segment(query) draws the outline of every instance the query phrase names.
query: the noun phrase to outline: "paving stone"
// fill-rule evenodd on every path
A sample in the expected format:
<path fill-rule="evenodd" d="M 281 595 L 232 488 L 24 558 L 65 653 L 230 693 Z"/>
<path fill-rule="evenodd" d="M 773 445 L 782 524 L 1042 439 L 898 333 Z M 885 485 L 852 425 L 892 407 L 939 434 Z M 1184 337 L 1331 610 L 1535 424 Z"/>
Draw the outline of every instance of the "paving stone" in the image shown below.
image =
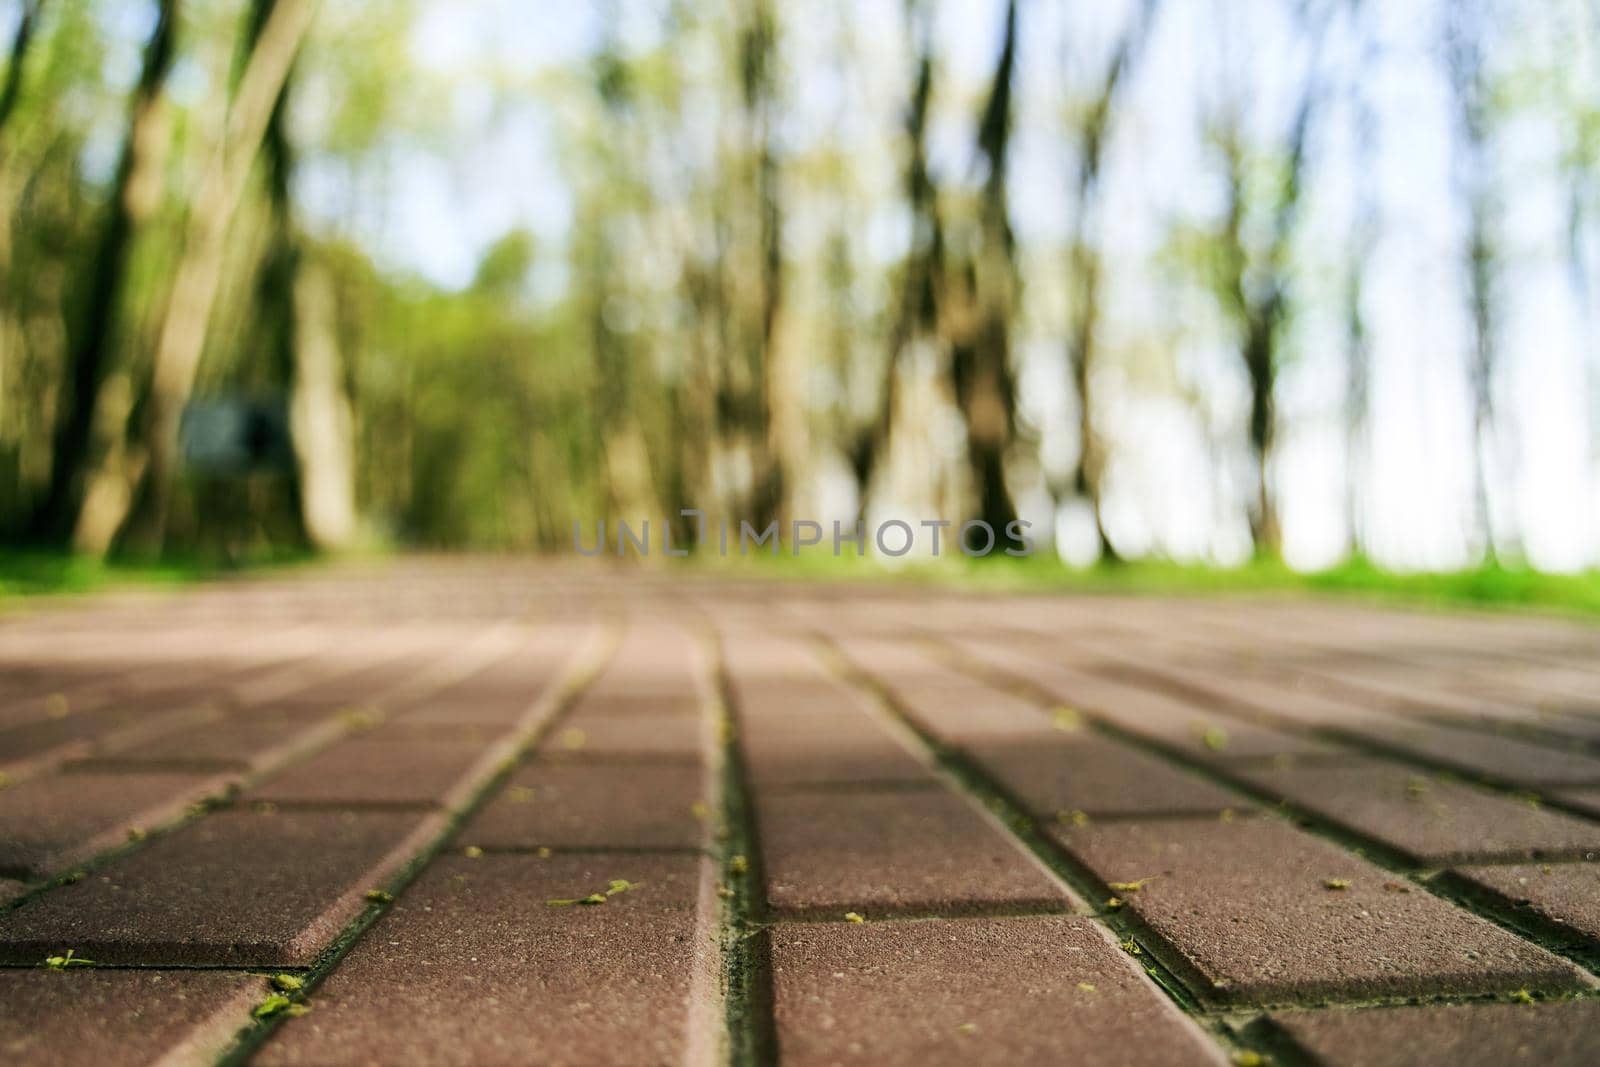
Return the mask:
<path fill-rule="evenodd" d="M 562 637 L 536 641 L 471 672 L 467 675 L 423 696 L 397 703 L 391 715 L 407 723 L 438 722 L 456 724 L 472 723 L 510 725 L 519 722 L 532 710 L 548 688 L 558 677 L 572 646 L 572 641 Z"/>
<path fill-rule="evenodd" d="M 962 745 L 982 741 L 1015 740 L 1023 743 L 1049 737 L 1054 728 L 1051 718 L 1032 701 L 951 674 L 925 680 L 903 682 L 894 687 L 894 692 L 906 714 L 926 730 L 949 745 Z"/>
<path fill-rule="evenodd" d="M 897 1065 L 1058 1063 L 1148 1065 L 1225 1063 L 1219 1051 L 1144 975 L 1095 923 L 1087 919 L 1040 916 L 998 919 L 950 919 L 890 922 L 782 924 L 770 931 L 779 1063 L 793 1067 L 847 1063 Z"/>
<path fill-rule="evenodd" d="M 0 731 L 0 766 L 7 766 L 58 750 L 67 755 L 89 752 L 96 740 L 118 730 L 137 724 L 142 716 L 119 707 L 74 713 L 58 718 L 39 719 Z"/>
<path fill-rule="evenodd" d="M 851 784 L 918 783 L 933 787 L 939 783 L 925 762 L 873 720 L 860 711 L 825 711 L 785 718 L 769 715 L 742 716 L 738 731 L 739 743 L 750 782 L 757 789 L 783 787 Z"/>
<path fill-rule="evenodd" d="M 452 806 L 462 801 L 461 791 L 473 785 L 472 769 L 490 747 L 480 742 L 433 739 L 385 739 L 374 737 L 346 740 L 290 767 L 244 795 L 249 800 L 279 803 L 345 806 Z"/>
<path fill-rule="evenodd" d="M 37 1067 L 73 1067 L 90 1064 L 180 1064 L 213 1062 L 249 1019 L 251 1009 L 270 993 L 260 976 L 225 972 L 74 969 L 63 973 L 36 969 L 0 971 L 0 1061 Z"/>
<path fill-rule="evenodd" d="M 1600 824 L 1387 761 L 1367 760 L 1335 766 L 1310 765 L 1236 771 L 1238 777 L 1337 825 L 1379 841 L 1422 863 L 1442 864 L 1478 860 L 1578 857 L 1600 851 Z"/>
<path fill-rule="evenodd" d="M 700 848 L 705 842 L 710 822 L 695 807 L 708 804 L 707 774 L 700 766 L 670 765 L 654 766 L 539 762 L 520 768 L 509 785 L 463 828 L 457 838 L 462 844 L 490 848 Z"/>
<path fill-rule="evenodd" d="M 1591 785 L 1600 785 L 1600 759 L 1507 736 L 1445 726 L 1412 726 L 1403 724 L 1384 728 L 1364 727 L 1358 732 L 1396 750 L 1503 782 L 1534 788 Z"/>
<path fill-rule="evenodd" d="M 699 762 L 706 746 L 705 727 L 702 716 L 658 713 L 600 713 L 585 704 L 564 721 L 561 728 L 552 732 L 540 745 L 540 752 L 551 758 L 600 759 Z"/>
<path fill-rule="evenodd" d="M 130 829 L 152 827 L 180 815 L 192 803 L 221 792 L 223 783 L 213 775 L 172 773 L 54 773 L 32 778 L 0 791 L 0 872 L 21 878 L 37 878 L 54 873 L 93 854 L 124 843 Z"/>
<path fill-rule="evenodd" d="M 75 761 L 74 766 L 84 769 L 124 769 L 144 764 L 218 771 L 247 769 L 267 763 L 286 752 L 293 751 L 315 737 L 328 736 L 339 724 L 330 716 L 297 714 L 284 709 L 254 709 L 247 712 L 237 712 L 203 724 L 185 726 L 109 754 Z"/>
<path fill-rule="evenodd" d="M 1475 890 L 1486 893 L 1508 907 L 1524 911 L 1550 925 L 1600 945 L 1600 863 L 1560 863 L 1504 866 L 1480 866 L 1459 868 L 1451 874 L 1468 881 Z"/>
<path fill-rule="evenodd" d="M 1593 789 L 1568 789 L 1552 795 L 1555 798 L 1577 809 L 1594 816 L 1600 817 L 1600 788 Z"/>
<path fill-rule="evenodd" d="M 989 662 L 1047 691 L 1065 709 L 1089 713 L 1129 732 L 1207 762 L 1226 763 L 1241 760 L 1323 758 L 1345 754 L 1351 750 L 1320 739 L 1271 728 L 1219 707 L 1219 702 L 1182 697 L 1088 671 L 1032 659 L 1016 650 L 990 642 L 967 640 L 956 644 L 975 659 Z"/>
<path fill-rule="evenodd" d="M 1203 997 L 1220 1001 L 1265 1004 L 1322 996 L 1351 998 L 1430 993 L 1492 993 L 1523 988 L 1557 990 L 1581 986 L 1579 971 L 1550 953 L 1411 885 L 1354 855 L 1271 817 L 1247 817 L 1226 821 L 1175 819 L 1050 827 L 1051 834 L 1103 884 L 1144 882 L 1137 891 L 1113 890 L 1161 943 L 1163 958 Z"/>
<path fill-rule="evenodd" d="M 1363 1067 L 1405 1067 L 1420 1063 L 1446 1063 L 1462 1067 L 1499 1067 L 1521 1063 L 1534 1067 L 1584 1067 L 1600 1061 L 1600 1001 L 1590 999 L 1530 1005 L 1495 1003 L 1415 1006 L 1306 1012 L 1273 1016 L 1272 1024 L 1317 1064 L 1359 1064 Z"/>
<path fill-rule="evenodd" d="M 983 770 L 1015 797 L 1034 817 L 1050 820 L 1065 812 L 1080 811 L 1092 816 L 1212 813 L 1250 808 L 1248 799 L 1120 742 L 1081 731 L 1066 733 L 1058 732 L 1032 742 L 975 742 L 967 750 Z"/>
<path fill-rule="evenodd" d="M 885 792 L 772 793 L 756 797 L 755 807 L 770 905 L 779 915 L 837 917 L 849 911 L 875 916 L 892 913 L 978 913 L 1010 908 L 1069 908 L 1067 893 L 1036 861 L 968 803 L 945 789 Z"/>
<path fill-rule="evenodd" d="M 315 992 L 312 1012 L 288 1022 L 253 1060 L 262 1067 L 383 1063 L 463 1064 L 657 1064 L 690 1062 L 690 1048 L 709 1035 L 694 1033 L 705 994 L 714 988 L 715 937 L 697 926 L 703 860 L 689 855 L 640 854 L 607 856 L 558 854 L 548 858 L 525 856 L 442 857 L 426 869 Z M 580 898 L 605 889 L 616 878 L 638 884 L 597 906 L 550 907 L 547 900 Z"/>
<path fill-rule="evenodd" d="M 700 716 L 705 700 L 704 696 L 695 686 L 694 679 L 685 673 L 670 680 L 663 679 L 659 689 L 650 688 L 651 682 L 631 683 L 614 674 L 603 675 L 584 695 L 581 707 L 590 713 L 603 716 L 687 718 Z M 685 672 L 690 664 L 684 664 Z"/>
<path fill-rule="evenodd" d="M 0 962 L 33 963 L 71 947 L 81 955 L 107 963 L 273 965 L 308 965 L 366 903 L 362 896 L 418 850 L 440 823 L 416 813 L 348 813 L 283 810 L 270 814 L 247 810 L 218 812 L 153 841 L 73 884 L 59 887 L 0 918 Z"/>

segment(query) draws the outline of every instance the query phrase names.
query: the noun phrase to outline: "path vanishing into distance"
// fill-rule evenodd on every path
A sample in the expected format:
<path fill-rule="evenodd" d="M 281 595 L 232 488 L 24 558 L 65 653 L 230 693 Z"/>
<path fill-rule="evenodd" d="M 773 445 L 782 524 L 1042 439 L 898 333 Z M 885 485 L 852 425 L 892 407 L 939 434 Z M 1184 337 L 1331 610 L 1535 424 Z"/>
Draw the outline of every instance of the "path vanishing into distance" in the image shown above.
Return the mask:
<path fill-rule="evenodd" d="M 1560 620 L 1413 613 L 1316 600 L 972 595 L 894 585 L 850 588 L 507 560 L 422 559 L 41 605 L 0 619 L 0 1062 L 20 1064 L 955 1064 L 1600 1063 L 1600 628 Z"/>

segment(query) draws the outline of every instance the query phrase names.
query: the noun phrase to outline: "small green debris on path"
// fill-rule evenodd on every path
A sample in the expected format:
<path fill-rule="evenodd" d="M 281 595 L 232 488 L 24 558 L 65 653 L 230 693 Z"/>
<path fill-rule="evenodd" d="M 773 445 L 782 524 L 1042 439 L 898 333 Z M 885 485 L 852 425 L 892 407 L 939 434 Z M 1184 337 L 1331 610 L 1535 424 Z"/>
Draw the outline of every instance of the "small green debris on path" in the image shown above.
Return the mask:
<path fill-rule="evenodd" d="M 1349 888 L 1350 883 L 1347 879 L 1337 878 L 1328 878 L 1323 881 L 1324 888 L 1331 891 L 1341 891 Z"/>
<path fill-rule="evenodd" d="M 1109 888 L 1120 893 L 1131 893 L 1140 891 L 1147 884 L 1155 880 L 1157 876 L 1149 876 L 1144 878 L 1130 881 L 1108 883 Z"/>
<path fill-rule="evenodd" d="M 546 905 L 552 907 L 567 907 L 577 905 L 587 906 L 604 905 L 612 896 L 638 888 L 641 883 L 636 883 L 623 879 L 612 879 L 606 890 L 595 892 L 581 898 L 560 898 L 547 900 Z"/>
<path fill-rule="evenodd" d="M 74 950 L 68 949 L 64 955 L 51 956 L 46 958 L 45 963 L 47 967 L 53 970 L 64 970 L 74 967 L 95 967 L 95 961 L 75 956 Z"/>
<path fill-rule="evenodd" d="M 296 992 L 304 987 L 304 980 L 297 976 L 285 973 L 274 974 L 271 979 L 271 983 L 275 989 L 284 992 Z"/>

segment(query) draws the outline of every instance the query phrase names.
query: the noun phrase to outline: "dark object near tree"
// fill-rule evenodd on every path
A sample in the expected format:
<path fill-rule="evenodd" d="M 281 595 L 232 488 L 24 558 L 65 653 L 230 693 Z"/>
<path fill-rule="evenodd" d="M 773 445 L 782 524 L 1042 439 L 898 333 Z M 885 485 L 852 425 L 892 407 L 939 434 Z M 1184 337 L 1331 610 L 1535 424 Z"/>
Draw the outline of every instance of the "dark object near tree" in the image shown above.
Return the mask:
<path fill-rule="evenodd" d="M 293 472 L 294 456 L 286 403 L 282 399 L 262 398 L 221 397 L 192 403 L 184 410 L 180 424 L 180 448 L 185 466 L 190 470 L 212 476 L 240 475 L 268 471 Z"/>

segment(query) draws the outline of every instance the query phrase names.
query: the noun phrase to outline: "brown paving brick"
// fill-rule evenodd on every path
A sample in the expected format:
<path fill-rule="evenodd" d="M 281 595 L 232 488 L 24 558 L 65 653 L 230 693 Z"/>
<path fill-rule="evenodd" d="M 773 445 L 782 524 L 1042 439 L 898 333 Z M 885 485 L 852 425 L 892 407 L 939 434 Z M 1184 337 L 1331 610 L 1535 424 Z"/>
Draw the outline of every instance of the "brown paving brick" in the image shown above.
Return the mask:
<path fill-rule="evenodd" d="M 880 792 L 775 793 L 757 796 L 755 807 L 770 904 L 781 915 L 839 916 L 848 911 L 877 915 L 889 913 L 975 913 L 1022 907 L 1069 907 L 1067 893 L 1036 861 L 961 798 L 944 789 Z"/>
<path fill-rule="evenodd" d="M 587 848 L 699 848 L 705 841 L 709 822 L 696 813 L 696 803 L 704 805 L 708 800 L 706 772 L 698 766 L 676 765 L 644 766 L 623 764 L 541 763 L 526 765 L 515 774 L 510 784 L 461 830 L 457 838 L 462 844 L 490 848 Z"/>
<path fill-rule="evenodd" d="M 1600 1060 L 1600 1001 L 1591 999 L 1530 1005 L 1518 1004 L 1435 1005 L 1307 1012 L 1275 1016 L 1272 1023 L 1315 1063 L 1332 1065 L 1359 1064 L 1363 1067 L 1405 1067 L 1421 1063 L 1453 1064 L 1457 1067 L 1500 1067 L 1519 1063 L 1535 1067 L 1585 1067 Z"/>
<path fill-rule="evenodd" d="M 872 714 L 873 705 L 861 690 L 819 675 L 791 680 L 755 680 L 736 678 L 730 680 L 739 716 L 746 719 L 767 719 L 781 721 L 802 720 L 820 716 Z"/>
<path fill-rule="evenodd" d="M 1397 725 L 1386 728 L 1363 727 L 1359 733 L 1398 751 L 1508 783 L 1536 788 L 1600 784 L 1600 759 L 1511 737 L 1445 726 L 1419 726 Z"/>
<path fill-rule="evenodd" d="M 86 769 L 97 768 L 106 769 L 135 767 L 140 763 L 214 770 L 244 770 L 264 763 L 317 737 L 330 736 L 339 726 L 331 716 L 299 714 L 282 709 L 255 709 L 243 712 L 236 712 L 202 724 L 185 726 L 106 755 L 76 761 L 74 765 Z"/>
<path fill-rule="evenodd" d="M 1025 679 L 1048 693 L 1064 707 L 1092 714 L 1127 731 L 1210 762 L 1290 757 L 1305 758 L 1337 756 L 1349 750 L 1326 741 L 1253 722 L 1237 709 L 1231 714 L 1217 702 L 1176 695 L 1134 683 L 1035 659 L 987 641 L 963 641 L 956 644 L 974 659 L 992 664 Z"/>
<path fill-rule="evenodd" d="M 415 813 L 343 813 L 282 810 L 273 814 L 242 810 L 216 813 L 152 842 L 77 882 L 50 891 L 0 919 L 0 961 L 32 963 L 68 948 L 104 963 L 302 965 L 312 962 L 365 903 L 362 895 L 418 849 L 439 823 Z"/>
<path fill-rule="evenodd" d="M 597 713 L 585 706 L 569 717 L 540 744 L 540 751 L 547 756 L 581 759 L 661 760 L 700 761 L 706 743 L 704 724 L 700 715 L 673 715 L 658 713 Z"/>
<path fill-rule="evenodd" d="M 1121 892 L 1125 905 L 1165 945 L 1168 962 L 1207 998 L 1244 1003 L 1271 1003 L 1318 996 L 1362 997 L 1427 993 L 1487 993 L 1521 988 L 1564 989 L 1581 985 L 1579 972 L 1559 958 L 1415 887 L 1404 893 L 1394 876 L 1348 852 L 1270 817 L 1245 817 L 1226 822 L 1177 819 L 1051 827 L 1051 834 L 1104 884 L 1149 880 L 1135 892 Z M 1329 879 L 1347 882 L 1344 888 L 1328 888 Z"/>
<path fill-rule="evenodd" d="M 952 674 L 923 681 L 910 681 L 893 686 L 893 692 L 904 711 L 924 729 L 952 746 L 981 741 L 1013 740 L 1023 742 L 1048 737 L 1054 728 L 1051 719 L 1031 701 Z"/>
<path fill-rule="evenodd" d="M 457 724 L 474 723 L 509 726 L 523 719 L 557 678 L 572 646 L 566 637 L 536 640 L 528 648 L 521 648 L 420 697 L 396 702 L 392 716 L 406 723 L 435 722 Z"/>
<path fill-rule="evenodd" d="M 489 748 L 484 743 L 464 740 L 422 739 L 391 739 L 376 737 L 346 740 L 290 767 L 244 795 L 246 799 L 278 803 L 344 805 L 452 805 L 460 801 L 462 789 L 471 784 L 469 772 Z"/>
<path fill-rule="evenodd" d="M 738 736 L 749 779 L 755 788 L 790 786 L 874 783 L 922 783 L 931 786 L 938 784 L 925 762 L 863 712 L 844 710 L 793 716 L 756 715 L 741 717 Z"/>
<path fill-rule="evenodd" d="M 0 732 L 0 766 L 7 766 L 32 757 L 60 754 L 73 755 L 90 751 L 97 740 L 113 733 L 159 717 L 160 712 L 141 712 L 119 707 L 72 713 L 63 717 L 39 719 Z M 162 711 L 176 710 L 163 707 Z"/>
<path fill-rule="evenodd" d="M 151 827 L 180 815 L 188 805 L 221 791 L 223 783 L 214 776 L 202 774 L 160 773 L 104 774 L 99 773 L 62 773 L 39 776 L 0 791 L 0 872 L 32 878 L 51 874 L 94 853 L 123 843 L 130 829 Z"/>
<path fill-rule="evenodd" d="M 1090 919 L 1036 916 L 998 919 L 950 919 L 889 922 L 782 924 L 770 931 L 779 1063 L 796 1067 L 850 1063 L 897 1065 L 1063 1063 L 1147 1065 L 1224 1063 L 1223 1057 Z"/>
<path fill-rule="evenodd" d="M 469 692 L 452 690 L 433 695 L 393 712 L 395 719 L 407 725 L 432 724 L 462 725 L 473 724 L 506 728 L 519 722 L 536 701 L 542 688 L 530 682 L 525 690 L 480 696 Z"/>
<path fill-rule="evenodd" d="M 1552 796 L 1577 809 L 1600 818 L 1600 788 L 1594 789 L 1572 789 L 1560 791 Z"/>
<path fill-rule="evenodd" d="M 1384 843 L 1422 863 L 1445 864 L 1479 859 L 1572 858 L 1600 850 L 1600 824 L 1423 772 L 1390 761 L 1367 760 L 1334 766 L 1308 765 L 1237 771 L 1241 778 L 1331 822 Z"/>
<path fill-rule="evenodd" d="M 1082 811 L 1091 816 L 1141 814 L 1214 813 L 1251 807 L 1247 799 L 1120 742 L 1084 732 L 1057 732 L 1032 742 L 981 742 L 968 745 L 969 752 L 986 773 L 1013 795 L 1036 817 L 1053 820 L 1061 812 Z"/>
<path fill-rule="evenodd" d="M 683 664 L 683 676 L 674 675 L 670 680 L 662 679 L 660 688 L 652 688 L 649 682 L 629 682 L 614 660 L 612 670 L 603 676 L 585 693 L 580 709 L 585 713 L 604 716 L 639 717 L 653 716 L 674 717 L 694 717 L 700 714 L 706 700 L 687 671 L 695 664 L 688 662 Z"/>
<path fill-rule="evenodd" d="M 1468 881 L 1475 890 L 1484 892 L 1510 907 L 1527 912 L 1552 926 L 1559 927 L 1591 942 L 1600 944 L 1600 863 L 1559 863 L 1504 866 L 1483 866 L 1459 868 L 1451 874 Z"/>
<path fill-rule="evenodd" d="M 1215 715 L 1195 715 L 1183 726 L 1176 723 L 1154 723 L 1129 715 L 1109 716 L 1113 723 L 1200 762 L 1222 766 L 1238 763 L 1271 761 L 1281 763 L 1335 762 L 1357 755 L 1356 750 L 1325 741 L 1236 719 L 1230 719 Z"/>
<path fill-rule="evenodd" d="M 384 1063 L 466 1064 L 656 1064 L 688 1062 L 695 1002 L 716 947 L 710 931 L 695 929 L 704 861 L 694 856 L 653 854 L 610 856 L 558 854 L 552 857 L 489 855 L 474 859 L 443 857 L 428 867 L 315 992 L 312 1012 L 286 1024 L 253 1061 L 266 1067 Z M 637 883 L 637 888 L 612 896 L 604 906 L 550 907 L 547 900 L 578 898 L 603 889 L 615 878 Z"/>
<path fill-rule="evenodd" d="M 37 1067 L 98 1064 L 211 1063 L 249 1019 L 250 1010 L 270 992 L 263 978 L 241 973 L 182 971 L 119 971 L 84 968 L 61 972 L 38 970 L 0 970 L 0 1061 Z"/>

